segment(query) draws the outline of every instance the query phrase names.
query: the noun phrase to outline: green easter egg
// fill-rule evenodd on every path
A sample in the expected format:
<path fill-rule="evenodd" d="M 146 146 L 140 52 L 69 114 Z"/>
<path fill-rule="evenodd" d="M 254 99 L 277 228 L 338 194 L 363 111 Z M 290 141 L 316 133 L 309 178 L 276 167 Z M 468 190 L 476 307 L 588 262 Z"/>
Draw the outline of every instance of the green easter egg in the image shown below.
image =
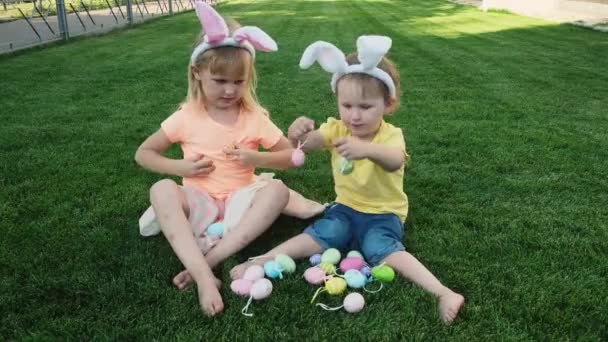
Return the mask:
<path fill-rule="evenodd" d="M 336 270 L 335 266 L 333 264 L 325 262 L 323 262 L 318 266 L 327 274 L 334 274 Z"/>
<path fill-rule="evenodd" d="M 322 262 L 331 263 L 329 264 L 335 265 L 339 262 L 341 258 L 341 254 L 340 253 L 337 249 L 333 248 L 329 248 L 322 254 L 321 261 Z"/>
<path fill-rule="evenodd" d="M 292 258 L 285 254 L 277 254 L 275 257 L 275 261 L 280 264 L 283 268 L 285 272 L 290 273 L 294 272 L 296 268 L 296 264 Z"/>
<path fill-rule="evenodd" d="M 373 267 L 371 272 L 374 279 L 376 279 L 382 282 L 391 282 L 395 279 L 395 274 L 394 270 L 390 267 L 386 265 L 380 265 Z"/>
<path fill-rule="evenodd" d="M 346 175 L 350 174 L 353 170 L 354 166 L 352 161 L 345 158 L 341 158 L 339 168 L 340 173 L 344 175 Z"/>

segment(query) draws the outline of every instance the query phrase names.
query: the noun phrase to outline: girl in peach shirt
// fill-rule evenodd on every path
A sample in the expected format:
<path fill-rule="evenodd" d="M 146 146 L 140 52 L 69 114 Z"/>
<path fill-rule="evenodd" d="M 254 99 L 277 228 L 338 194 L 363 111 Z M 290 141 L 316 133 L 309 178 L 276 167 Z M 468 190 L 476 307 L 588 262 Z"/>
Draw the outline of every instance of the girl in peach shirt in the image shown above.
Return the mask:
<path fill-rule="evenodd" d="M 212 268 L 247 245 L 269 227 L 281 212 L 306 218 L 322 211 L 324 207 L 290 190 L 282 183 L 267 176 L 257 177 L 254 172 L 256 167 L 285 169 L 293 166 L 291 160 L 292 146 L 269 118 L 265 109 L 260 106 L 255 97 L 255 50 L 277 51 L 276 43 L 258 27 L 245 27 L 229 30 L 223 18 L 202 1 L 196 1 L 196 11 L 205 32 L 196 43 L 188 69 L 188 96 L 181 108 L 162 123 L 160 129 L 147 138 L 137 150 L 135 158 L 142 167 L 159 173 L 183 177 L 183 187 L 170 179 L 164 179 L 154 184 L 150 191 L 151 207 L 139 222 L 144 236 L 162 231 L 186 270 L 174 277 L 174 284 L 181 289 L 193 281 L 197 284 L 200 306 L 207 315 L 215 315 L 223 310 L 223 302 L 218 289 L 219 282 L 212 273 Z M 225 232 L 222 240 L 211 240 L 205 235 L 208 225 L 223 219 Z M 171 159 L 162 155 L 173 143 L 180 143 L 184 159 Z M 259 145 L 270 152 L 258 152 Z"/>

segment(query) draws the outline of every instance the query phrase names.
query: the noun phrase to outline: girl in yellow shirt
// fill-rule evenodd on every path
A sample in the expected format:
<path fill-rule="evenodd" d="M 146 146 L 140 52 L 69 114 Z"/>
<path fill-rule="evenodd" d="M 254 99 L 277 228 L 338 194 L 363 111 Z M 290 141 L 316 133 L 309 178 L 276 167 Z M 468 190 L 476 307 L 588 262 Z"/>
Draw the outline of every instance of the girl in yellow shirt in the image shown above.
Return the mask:
<path fill-rule="evenodd" d="M 330 119 L 315 130 L 313 121 L 305 117 L 297 118 L 290 127 L 288 136 L 294 145 L 305 140 L 304 151 L 327 149 L 331 154 L 331 161 L 337 197 L 335 203 L 325 211 L 324 216 L 305 229 L 303 233 L 283 243 L 264 255 L 270 257 L 283 253 L 295 258 L 307 257 L 329 248 L 336 248 L 340 250 L 359 249 L 367 261 L 373 265 L 385 262 L 405 278 L 410 280 L 438 298 L 441 318 L 445 323 L 453 322 L 464 303 L 464 297 L 445 286 L 403 246 L 404 220 L 407 215 L 408 201 L 403 189 L 404 170 L 408 157 L 401 129 L 386 123 L 382 117 L 395 111 L 399 104 L 399 74 L 394 65 L 384 56 L 391 46 L 391 38 L 380 36 L 360 36 L 357 42 L 358 52 L 347 57 L 333 45 L 325 42 L 315 42 L 307 48 L 300 63 L 301 68 L 309 68 L 316 60 L 327 71 L 333 74 L 331 85 L 337 96 L 340 119 Z M 235 279 L 239 279 L 250 263 L 245 263 L 234 267 L 230 275 Z"/>

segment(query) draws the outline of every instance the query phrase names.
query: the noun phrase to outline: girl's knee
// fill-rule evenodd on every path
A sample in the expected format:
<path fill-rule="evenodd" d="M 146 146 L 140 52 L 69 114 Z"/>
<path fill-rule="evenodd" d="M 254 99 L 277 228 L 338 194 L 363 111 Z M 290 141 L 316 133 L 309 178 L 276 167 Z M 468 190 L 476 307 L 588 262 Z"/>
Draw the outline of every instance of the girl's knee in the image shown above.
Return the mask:
<path fill-rule="evenodd" d="M 267 186 L 268 191 L 273 197 L 277 202 L 282 203 L 286 205 L 289 199 L 289 190 L 285 184 L 281 181 L 272 179 Z"/>
<path fill-rule="evenodd" d="M 171 203 L 177 203 L 183 206 L 183 201 L 185 200 L 182 196 L 179 185 L 174 181 L 170 179 L 164 179 L 155 183 L 150 189 L 150 201 L 154 207 L 156 205 L 161 205 L 163 206 L 170 202 Z"/>
<path fill-rule="evenodd" d="M 163 196 L 172 191 L 175 191 L 178 187 L 178 185 L 173 180 L 169 179 L 162 179 L 154 184 L 150 189 L 150 195 L 151 197 L 155 197 L 159 195 Z"/>

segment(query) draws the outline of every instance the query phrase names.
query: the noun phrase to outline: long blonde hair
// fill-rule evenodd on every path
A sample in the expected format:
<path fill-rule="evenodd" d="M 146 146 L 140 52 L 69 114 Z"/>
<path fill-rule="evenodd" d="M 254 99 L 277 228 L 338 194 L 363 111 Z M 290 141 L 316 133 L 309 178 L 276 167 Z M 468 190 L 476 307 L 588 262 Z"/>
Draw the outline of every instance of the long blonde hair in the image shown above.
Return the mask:
<path fill-rule="evenodd" d="M 207 70 L 214 74 L 228 74 L 239 76 L 245 75 L 247 89 L 243 95 L 240 105 L 245 111 L 259 111 L 268 116 L 268 111 L 260 105 L 256 95 L 257 77 L 254 60 L 253 56 L 244 48 L 225 46 L 208 50 L 199 55 L 194 65 L 188 65 L 188 93 L 185 103 L 205 103 L 205 96 L 201 81 L 196 79 L 195 74 L 198 71 Z M 225 19 L 231 33 L 241 26 L 235 21 L 231 19 Z M 204 33 L 201 33 L 193 46 L 193 50 L 203 41 Z"/>

